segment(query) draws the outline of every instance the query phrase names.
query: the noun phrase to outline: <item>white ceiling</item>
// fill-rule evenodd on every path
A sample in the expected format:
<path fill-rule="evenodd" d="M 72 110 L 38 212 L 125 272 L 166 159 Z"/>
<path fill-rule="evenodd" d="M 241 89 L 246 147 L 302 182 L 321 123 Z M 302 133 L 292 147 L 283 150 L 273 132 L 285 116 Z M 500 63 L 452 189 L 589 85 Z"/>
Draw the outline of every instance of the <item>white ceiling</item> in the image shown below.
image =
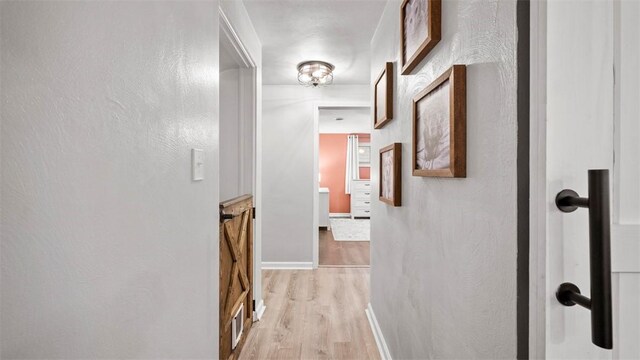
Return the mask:
<path fill-rule="evenodd" d="M 334 134 L 345 133 L 349 134 L 354 133 L 371 133 L 372 124 L 372 117 L 370 107 L 328 107 L 319 109 L 319 133 L 327 133 Z M 336 120 L 336 118 L 341 118 L 344 120 Z"/>
<path fill-rule="evenodd" d="M 297 63 L 307 60 L 320 60 L 329 62 L 336 66 L 334 73 L 334 84 L 370 84 L 370 43 L 387 0 L 243 0 L 263 46 L 263 84 L 297 84 Z"/>

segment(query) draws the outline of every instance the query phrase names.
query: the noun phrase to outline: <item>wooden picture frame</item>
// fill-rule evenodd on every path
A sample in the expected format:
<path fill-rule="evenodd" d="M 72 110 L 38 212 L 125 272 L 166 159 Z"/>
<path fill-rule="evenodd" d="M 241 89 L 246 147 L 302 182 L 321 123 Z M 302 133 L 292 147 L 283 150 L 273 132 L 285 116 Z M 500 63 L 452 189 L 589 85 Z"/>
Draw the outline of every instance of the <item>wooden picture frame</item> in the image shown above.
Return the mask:
<path fill-rule="evenodd" d="M 394 143 L 381 149 L 379 157 L 380 162 L 379 171 L 379 200 L 393 206 L 401 206 L 401 167 L 402 147 L 402 143 Z"/>
<path fill-rule="evenodd" d="M 436 45 L 441 39 L 441 0 L 403 0 L 400 10 L 400 58 L 401 74 L 404 75 L 410 74 L 413 69 L 418 66 L 427 55 Z M 427 36 L 418 44 L 417 39 L 408 41 L 405 37 L 406 35 L 407 21 L 418 24 L 414 19 L 407 20 L 407 11 L 411 10 L 406 7 L 421 1 L 427 5 L 426 12 L 426 22 Z M 416 50 L 407 55 L 407 48 L 409 44 L 412 48 L 417 46 Z M 421 16 L 419 20 L 424 20 Z"/>
<path fill-rule="evenodd" d="M 374 84 L 374 92 L 373 123 L 375 129 L 380 129 L 390 121 L 393 119 L 393 90 L 394 86 L 393 79 L 393 62 L 386 62 L 385 67 L 376 80 Z"/>
<path fill-rule="evenodd" d="M 435 177 L 451 177 L 462 178 L 466 177 L 466 65 L 454 65 L 426 88 L 414 97 L 412 104 L 412 172 L 414 176 Z M 444 123 L 448 122 L 448 127 Z"/>

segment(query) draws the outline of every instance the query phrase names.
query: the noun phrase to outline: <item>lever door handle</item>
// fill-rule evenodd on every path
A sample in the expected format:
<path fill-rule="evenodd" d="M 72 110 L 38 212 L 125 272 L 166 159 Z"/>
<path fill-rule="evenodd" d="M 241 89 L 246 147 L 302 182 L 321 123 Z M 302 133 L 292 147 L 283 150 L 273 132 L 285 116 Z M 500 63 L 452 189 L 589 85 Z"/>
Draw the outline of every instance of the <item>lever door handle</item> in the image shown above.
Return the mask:
<path fill-rule="evenodd" d="M 591 319 L 592 341 L 595 345 L 607 349 L 613 349 L 612 332 L 611 268 L 610 241 L 610 209 L 609 186 L 609 170 L 588 170 L 588 198 L 581 198 L 575 191 L 566 189 L 557 194 L 555 202 L 558 208 L 563 212 L 573 212 L 579 207 L 589 208 L 589 238 L 590 260 L 590 277 L 591 297 L 589 298 L 581 294 L 577 286 L 571 283 L 564 283 L 559 286 L 556 292 L 556 299 L 565 306 L 572 306 L 577 304 L 591 310 Z"/>

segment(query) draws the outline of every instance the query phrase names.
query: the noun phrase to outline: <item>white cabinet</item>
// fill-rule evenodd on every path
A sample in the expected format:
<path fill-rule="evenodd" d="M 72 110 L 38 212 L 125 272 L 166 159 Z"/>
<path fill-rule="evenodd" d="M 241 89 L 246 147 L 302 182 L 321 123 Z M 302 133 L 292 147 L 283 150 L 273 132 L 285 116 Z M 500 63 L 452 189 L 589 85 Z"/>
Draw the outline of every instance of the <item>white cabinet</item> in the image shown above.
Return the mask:
<path fill-rule="evenodd" d="M 370 180 L 352 180 L 351 185 L 351 218 L 360 217 L 370 217 L 370 215 L 372 192 Z"/>
<path fill-rule="evenodd" d="M 319 208 L 318 207 L 319 214 L 318 219 L 319 217 L 319 227 L 325 227 L 330 230 L 329 215 L 329 188 L 319 188 L 319 200 L 318 204 Z"/>

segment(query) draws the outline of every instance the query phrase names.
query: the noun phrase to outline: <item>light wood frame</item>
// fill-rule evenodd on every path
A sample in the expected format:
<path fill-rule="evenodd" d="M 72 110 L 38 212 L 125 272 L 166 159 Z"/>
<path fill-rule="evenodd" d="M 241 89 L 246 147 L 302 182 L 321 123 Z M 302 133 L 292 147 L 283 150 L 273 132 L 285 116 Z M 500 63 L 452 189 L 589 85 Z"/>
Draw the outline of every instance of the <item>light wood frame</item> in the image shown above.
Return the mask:
<path fill-rule="evenodd" d="M 436 45 L 441 39 L 441 0 L 428 0 L 428 9 L 427 18 L 428 36 L 419 47 L 414 54 L 405 54 L 405 39 L 404 35 L 405 11 L 405 7 L 410 0 L 404 0 L 401 5 L 400 10 L 400 65 L 402 68 L 401 75 L 409 75 L 413 69 L 418 66 L 427 55 Z"/>
<path fill-rule="evenodd" d="M 378 192 L 379 196 L 379 200 L 393 206 L 401 206 L 401 169 L 402 147 L 402 143 L 394 143 L 379 150 L 379 186 Z M 392 171 L 393 183 L 393 198 L 386 198 L 382 196 L 382 176 L 383 172 L 382 159 L 382 154 L 393 150 L 393 167 Z"/>
<path fill-rule="evenodd" d="M 386 62 L 385 67 L 381 72 L 375 82 L 373 91 L 374 95 L 373 118 L 373 124 L 375 129 L 380 129 L 390 121 L 393 119 L 393 90 L 394 86 L 393 77 L 393 62 Z M 384 103 L 385 109 L 385 113 L 381 119 L 377 119 L 378 109 L 378 84 L 384 77 L 386 80 L 386 94 Z"/>
<path fill-rule="evenodd" d="M 414 97 L 412 104 L 412 172 L 414 176 L 433 177 L 453 177 L 462 178 L 466 177 L 466 65 L 454 65 L 439 77 L 426 88 Z M 450 97 L 449 101 L 450 111 L 450 164 L 448 169 L 438 169 L 434 170 L 418 169 L 416 165 L 417 161 L 416 151 L 417 145 L 417 133 L 419 117 L 418 110 L 418 103 L 447 80 L 450 82 Z"/>

